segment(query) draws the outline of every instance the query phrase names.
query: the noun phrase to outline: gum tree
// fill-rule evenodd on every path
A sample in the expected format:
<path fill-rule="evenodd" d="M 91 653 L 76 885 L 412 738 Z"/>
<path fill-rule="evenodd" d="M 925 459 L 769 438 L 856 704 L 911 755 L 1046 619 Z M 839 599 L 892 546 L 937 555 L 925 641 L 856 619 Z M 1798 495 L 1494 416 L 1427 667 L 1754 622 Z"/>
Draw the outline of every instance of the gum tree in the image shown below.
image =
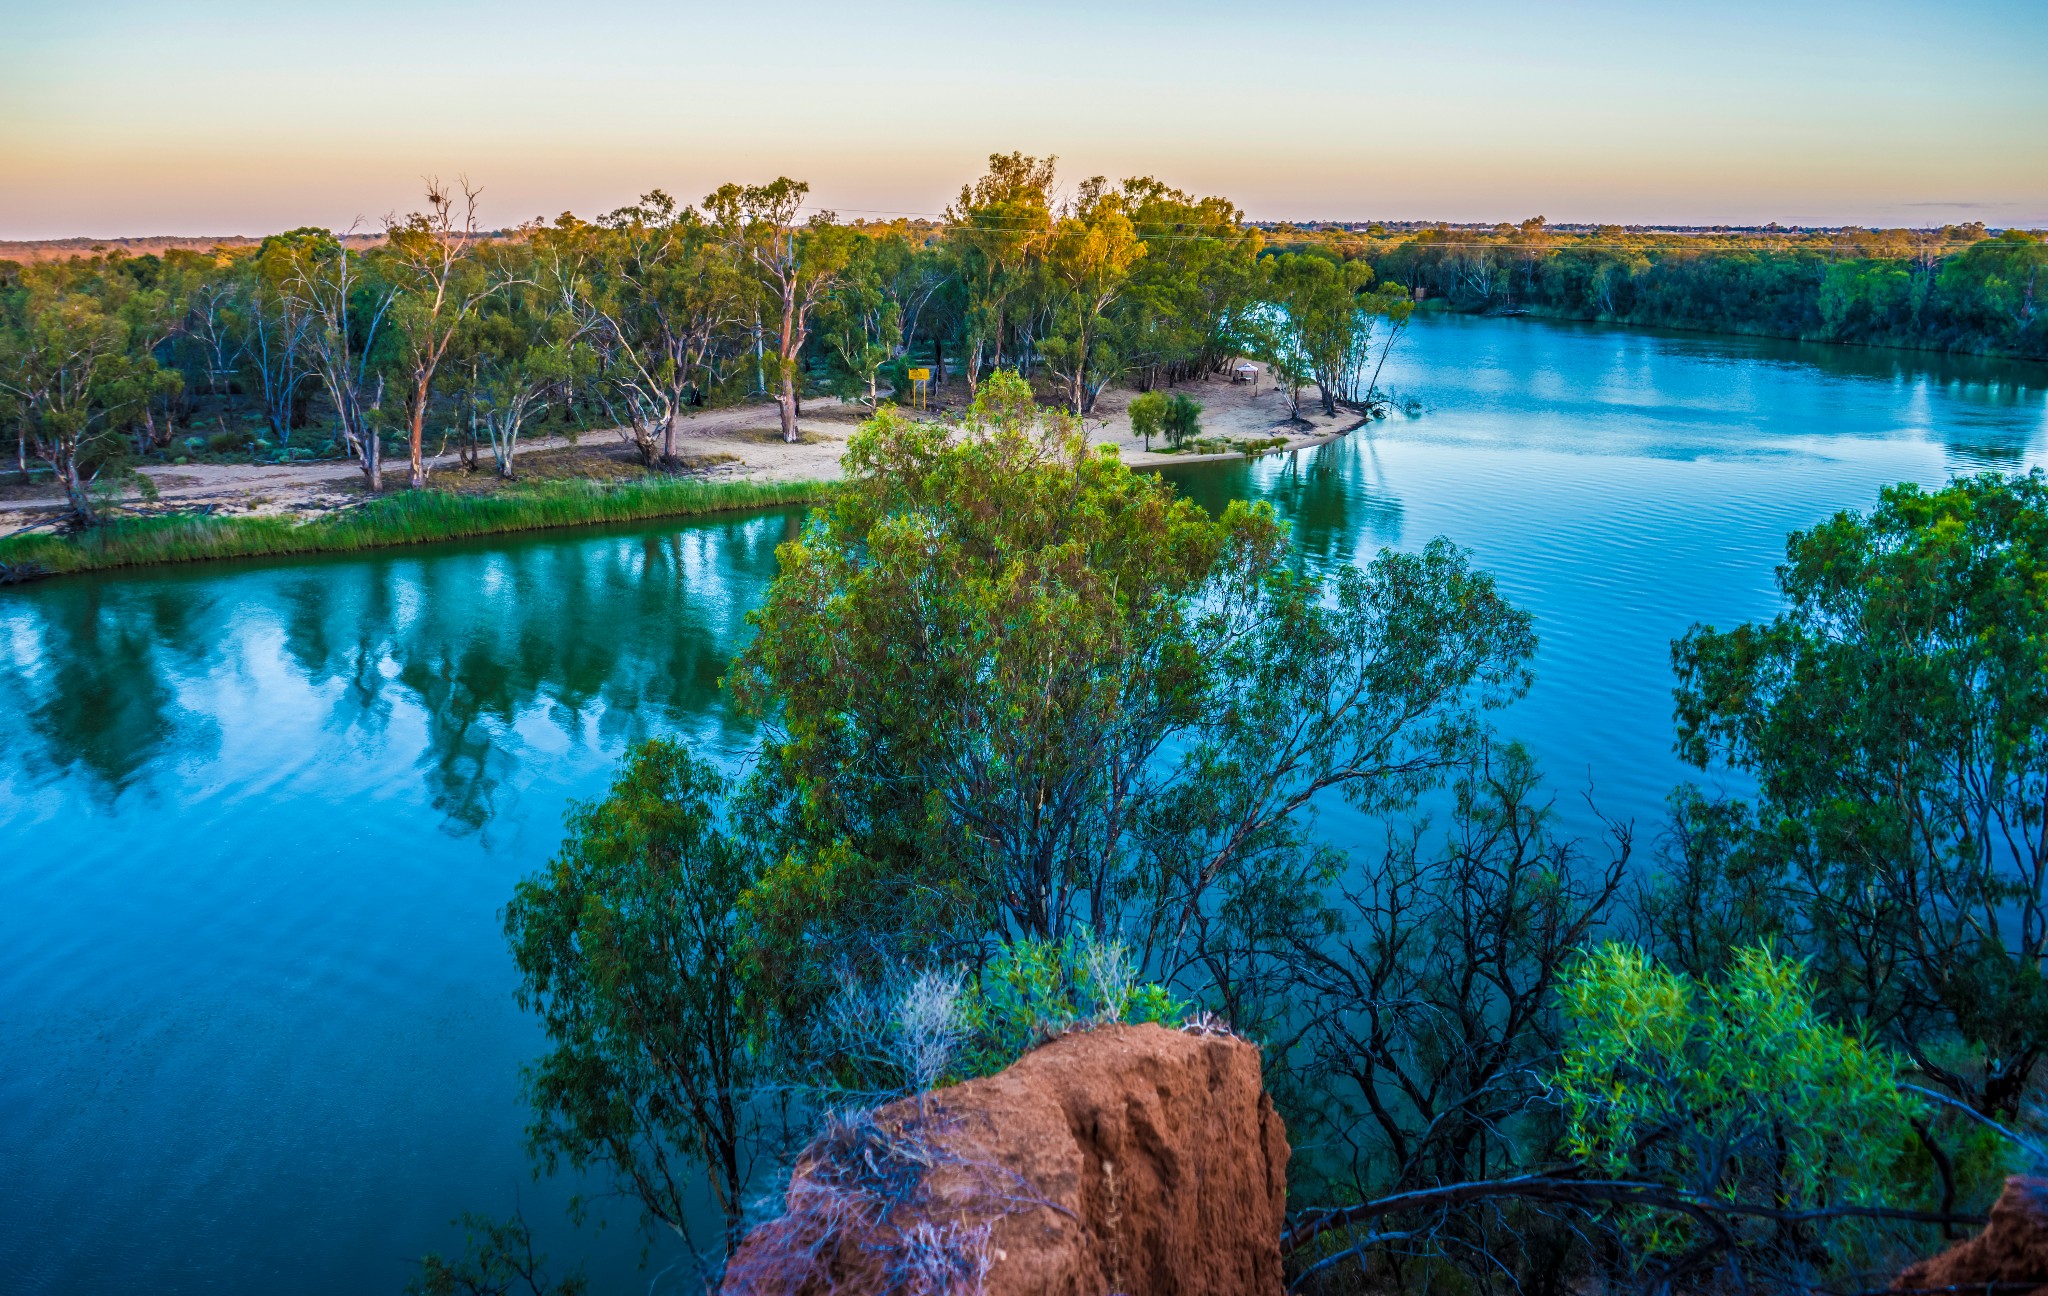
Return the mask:
<path fill-rule="evenodd" d="M 346 241 L 323 229 L 303 228 L 267 238 L 257 252 L 260 272 L 278 297 L 280 320 L 303 320 L 307 364 L 320 381 L 337 420 L 337 438 L 356 459 L 371 492 L 383 489 L 383 448 L 374 410 L 382 386 L 372 363 L 386 339 L 385 330 L 396 294 L 396 287 L 365 275 L 361 256 L 350 249 Z"/>
<path fill-rule="evenodd" d="M 70 520 L 78 526 L 97 520 L 91 491 L 105 469 L 117 468 L 126 453 L 123 434 L 153 396 L 178 390 L 178 375 L 160 370 L 151 355 L 138 348 L 131 320 L 132 285 L 102 261 L 96 259 L 29 268 L 22 273 L 20 288 L 10 295 L 8 317 L 0 320 L 0 386 L 13 406 L 24 459 L 30 453 L 47 463 L 65 492 Z"/>
<path fill-rule="evenodd" d="M 1123 208 L 1122 193 L 1107 189 L 1101 176 L 1086 182 L 1071 211 L 1053 229 L 1046 248 L 1046 272 L 1056 291 L 1052 331 L 1040 346 L 1049 372 L 1063 385 L 1071 413 L 1079 416 L 1091 412 L 1100 389 L 1120 372 L 1121 365 L 1108 314 L 1128 283 L 1133 267 L 1148 253 Z"/>
<path fill-rule="evenodd" d="M 408 385 L 407 409 L 411 488 L 424 489 L 426 478 L 423 448 L 424 426 L 433 399 L 435 379 L 460 334 L 470 324 L 484 300 L 502 285 L 485 274 L 475 255 L 480 239 L 476 224 L 476 190 L 463 181 L 460 197 L 437 181 L 428 182 L 426 210 L 386 222 L 386 242 L 379 265 L 395 289 L 388 320 Z"/>
<path fill-rule="evenodd" d="M 1016 302 L 1031 286 L 1036 265 L 1054 223 L 1051 193 L 1056 158 L 1039 159 L 1016 153 L 990 155 L 988 174 L 962 189 L 956 203 L 948 207 L 946 249 L 954 278 L 964 297 L 962 317 L 969 387 L 978 387 L 984 367 L 1001 368 Z"/>
<path fill-rule="evenodd" d="M 720 806 L 725 784 L 717 771 L 672 742 L 652 741 L 633 753 L 605 798 L 573 809 L 563 849 L 545 870 L 520 884 L 505 914 L 505 928 L 521 975 L 520 1004 L 538 1015 L 551 1047 L 525 1074 L 534 1117 L 527 1137 L 543 1166 L 599 1167 L 630 1192 L 652 1221 L 675 1232 L 702 1260 L 704 1241 L 690 1231 L 694 1197 L 707 1189 L 723 1218 L 719 1247 L 728 1252 L 741 1238 L 760 1126 L 770 1108 L 758 1090 L 764 1078 L 748 1040 L 739 903 L 757 868 L 753 849 L 726 826 Z"/>
<path fill-rule="evenodd" d="M 592 367 L 592 352 L 558 286 L 543 280 L 553 269 L 526 241 L 508 241 L 483 250 L 483 269 L 495 285 L 471 326 L 463 395 L 474 427 L 490 445 L 499 477 L 512 479 L 520 438 L 528 422 L 542 417 L 551 405 L 585 379 Z"/>
<path fill-rule="evenodd" d="M 1268 508 L 1238 504 L 1214 518 L 1158 481 L 1088 448 L 1064 415 L 1042 416 L 1021 378 L 1001 373 L 988 380 L 964 429 L 919 424 L 884 411 L 849 444 L 846 485 L 802 539 L 781 549 L 782 572 L 757 617 L 760 633 L 732 675 L 742 704 L 772 722 L 774 738 L 751 792 L 776 834 L 778 861 L 749 896 L 769 974 L 798 995 L 819 989 L 797 952 L 823 944 L 857 961 L 905 945 L 930 958 L 1015 937 L 1062 939 L 1080 927 L 1127 938 L 1150 974 L 1167 982 L 1204 959 L 1218 909 L 1314 893 L 1325 861 L 1306 836 L 1313 803 L 1327 793 L 1376 813 L 1406 805 L 1445 775 L 1484 728 L 1483 713 L 1520 693 L 1533 640 L 1527 620 L 1447 541 L 1314 580 L 1292 569 L 1284 529 Z"/>
<path fill-rule="evenodd" d="M 754 186 L 727 184 L 705 198 L 705 206 L 719 238 L 756 283 L 775 338 L 774 379 L 784 441 L 793 444 L 800 440 L 797 421 L 802 351 L 809 337 L 811 312 L 823 301 L 844 270 L 850 257 L 849 233 L 827 212 L 818 212 L 800 223 L 798 219 L 810 186 L 782 176 L 769 184 Z"/>
<path fill-rule="evenodd" d="M 1701 894 L 1724 896 L 1727 914 L 1770 914 L 1812 958 L 1831 1009 L 1869 1022 L 1946 1091 L 1989 1115 L 2016 1112 L 2048 1047 L 2048 748 L 2048 483 L 2038 471 L 2023 477 L 1977 476 L 1931 492 L 1910 484 L 1885 489 L 1870 515 L 1846 512 L 1790 538 L 1778 578 L 1787 610 L 1772 620 L 1723 630 L 1697 626 L 1675 645 L 1680 753 L 1696 766 L 1726 765 L 1757 780 L 1755 807 L 1694 805 L 1689 881 Z"/>
<path fill-rule="evenodd" d="M 588 225 L 566 216 L 533 236 L 546 280 L 557 285 L 589 340 L 598 361 L 597 390 L 645 464 L 676 459 L 675 437 L 685 409 L 706 402 L 722 378 L 721 351 L 749 309 L 749 287 L 729 253 L 700 214 L 657 189 Z"/>

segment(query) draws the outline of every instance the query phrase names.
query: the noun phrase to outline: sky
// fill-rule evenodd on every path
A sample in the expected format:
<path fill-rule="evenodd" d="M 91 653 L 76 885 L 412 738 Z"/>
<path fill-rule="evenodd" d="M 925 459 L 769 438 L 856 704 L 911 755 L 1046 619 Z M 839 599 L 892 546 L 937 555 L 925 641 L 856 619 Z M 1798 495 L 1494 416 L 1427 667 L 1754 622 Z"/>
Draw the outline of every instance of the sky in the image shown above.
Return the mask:
<path fill-rule="evenodd" d="M 466 177 L 481 188 L 484 223 L 501 227 L 567 210 L 594 216 L 658 187 L 691 201 L 727 180 L 807 179 L 818 204 L 848 217 L 936 214 L 994 151 L 1057 155 L 1063 182 L 1149 173 L 1187 190 L 1228 195 L 1253 219 L 1401 219 L 1916 225 L 1980 219 L 1993 227 L 2048 225 L 2048 1 L 1788 0 L 1701 5 L 1463 0 L 1447 4 L 1058 0 L 1047 3 L 626 0 L 329 0 L 0 0 L 0 238 L 255 234 L 303 225 L 372 227 L 417 205 L 425 176 Z"/>

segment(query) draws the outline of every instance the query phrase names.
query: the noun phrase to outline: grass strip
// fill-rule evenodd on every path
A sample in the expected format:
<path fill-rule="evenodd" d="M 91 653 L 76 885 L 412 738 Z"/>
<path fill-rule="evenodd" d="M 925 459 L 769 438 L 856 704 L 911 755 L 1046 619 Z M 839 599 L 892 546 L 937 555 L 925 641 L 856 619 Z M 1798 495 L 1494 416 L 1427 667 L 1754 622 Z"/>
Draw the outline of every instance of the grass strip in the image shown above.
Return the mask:
<path fill-rule="evenodd" d="M 659 479 L 621 483 L 549 482 L 487 494 L 409 491 L 305 522 L 277 516 L 137 518 L 112 522 L 76 536 L 32 535 L 0 539 L 0 565 L 17 576 L 72 573 L 122 567 L 249 557 L 345 552 L 390 546 L 438 542 L 503 533 L 684 516 L 811 503 L 825 496 L 829 482 L 765 483 Z"/>

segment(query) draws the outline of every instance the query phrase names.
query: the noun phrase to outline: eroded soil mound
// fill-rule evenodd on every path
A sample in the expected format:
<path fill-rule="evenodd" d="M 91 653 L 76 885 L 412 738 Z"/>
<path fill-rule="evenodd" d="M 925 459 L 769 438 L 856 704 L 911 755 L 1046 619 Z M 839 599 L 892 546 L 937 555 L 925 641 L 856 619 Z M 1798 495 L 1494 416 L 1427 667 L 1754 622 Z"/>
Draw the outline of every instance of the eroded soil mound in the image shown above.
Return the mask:
<path fill-rule="evenodd" d="M 1982 1234 L 1904 1270 L 1893 1283 L 1894 1291 L 1977 1291 L 1999 1296 L 2025 1296 L 2031 1289 L 2036 1296 L 2048 1293 L 2048 1180 L 2017 1176 L 2009 1178 Z"/>
<path fill-rule="evenodd" d="M 1235 1037 L 1142 1026 L 1107 1026 L 1054 1040 L 998 1074 L 833 1123 L 806 1151 L 793 1175 L 785 1216 L 754 1230 L 732 1259 L 724 1291 L 749 1296 L 884 1292 L 1155 1296 L 1277 1296 L 1283 1285 L 1278 1241 L 1285 1209 L 1286 1132 L 1261 1084 L 1258 1049 Z"/>

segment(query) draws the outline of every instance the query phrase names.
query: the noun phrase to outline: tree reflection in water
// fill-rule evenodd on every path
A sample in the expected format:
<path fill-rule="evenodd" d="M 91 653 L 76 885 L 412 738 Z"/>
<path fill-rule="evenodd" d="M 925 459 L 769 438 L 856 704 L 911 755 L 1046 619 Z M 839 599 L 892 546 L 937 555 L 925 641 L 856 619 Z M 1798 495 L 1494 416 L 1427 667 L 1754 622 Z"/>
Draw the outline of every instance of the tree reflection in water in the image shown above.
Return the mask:
<path fill-rule="evenodd" d="M 447 832 L 482 833 L 522 781 L 518 772 L 545 730 L 573 746 L 595 742 L 610 750 L 686 726 L 722 747 L 742 745 L 748 732 L 718 704 L 718 680 L 746 634 L 745 616 L 774 572 L 774 546 L 799 533 L 801 514 L 794 512 L 603 537 L 555 536 L 272 567 L 211 567 L 55 582 L 0 603 L 1 734 L 33 784 L 76 773 L 109 804 L 176 768 L 205 763 L 218 754 L 222 708 L 246 715 L 283 703 L 265 683 L 285 667 L 327 699 L 336 762 L 418 734 L 417 767 Z"/>

